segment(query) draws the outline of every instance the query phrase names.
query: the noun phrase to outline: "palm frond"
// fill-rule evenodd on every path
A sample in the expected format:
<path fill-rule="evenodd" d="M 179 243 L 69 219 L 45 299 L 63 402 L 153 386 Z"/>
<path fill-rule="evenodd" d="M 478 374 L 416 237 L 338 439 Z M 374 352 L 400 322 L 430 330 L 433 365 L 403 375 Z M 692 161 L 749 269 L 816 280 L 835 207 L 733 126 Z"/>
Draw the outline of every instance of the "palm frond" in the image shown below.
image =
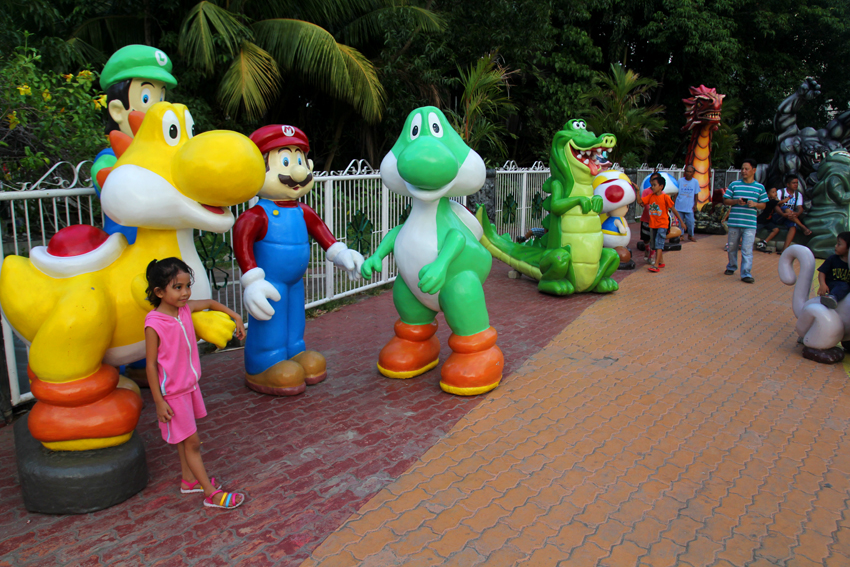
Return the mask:
<path fill-rule="evenodd" d="M 144 43 L 144 33 L 140 24 L 142 18 L 134 15 L 106 15 L 92 18 L 85 21 L 72 31 L 69 39 L 79 38 L 100 52 L 104 52 L 134 43 Z"/>
<path fill-rule="evenodd" d="M 764 144 L 771 145 L 775 144 L 777 138 L 775 133 L 771 131 L 759 133 L 755 138 L 755 142 L 760 144 Z"/>
<path fill-rule="evenodd" d="M 407 5 L 406 2 L 396 2 L 392 5 L 377 9 L 355 19 L 342 28 L 338 35 L 346 44 L 363 44 L 370 40 L 381 37 L 382 33 L 385 29 L 388 15 L 402 15 L 407 16 L 413 25 L 425 32 L 438 32 L 445 29 L 446 24 L 443 18 L 435 13 L 420 7 Z"/>
<path fill-rule="evenodd" d="M 72 37 L 64 42 L 76 63 L 83 66 L 104 64 L 107 59 L 104 52 L 81 39 Z"/>
<path fill-rule="evenodd" d="M 337 44 L 345 62 L 354 96 L 347 100 L 368 122 L 376 123 L 381 120 L 385 101 L 385 94 L 375 69 L 368 58 L 352 47 L 341 44 Z"/>
<path fill-rule="evenodd" d="M 257 21 L 279 18 L 285 16 L 294 19 L 308 21 L 324 27 L 332 27 L 342 22 L 351 21 L 360 15 L 384 6 L 390 0 L 312 0 L 308 2 L 301 0 L 237 0 L 230 8 L 234 11 L 239 11 L 253 18 Z"/>
<path fill-rule="evenodd" d="M 255 23 L 252 27 L 256 37 L 256 43 L 270 52 L 284 71 L 295 73 L 328 94 L 349 103 L 369 122 L 377 122 L 381 120 L 384 103 L 384 93 L 376 72 L 370 61 L 355 49 L 338 43 L 328 31 L 310 22 L 287 19 L 274 19 Z"/>
<path fill-rule="evenodd" d="M 586 112 L 588 128 L 597 134 L 607 133 L 614 134 L 617 138 L 617 144 L 613 151 L 613 161 L 619 161 L 626 153 L 644 151 L 652 146 L 654 136 L 665 128 L 666 122 L 662 117 L 665 111 L 663 106 L 642 106 L 650 99 L 651 91 L 659 84 L 654 80 L 640 75 L 617 64 L 612 64 L 608 74 L 597 73 L 592 80 L 593 87 L 581 97 L 580 101 L 589 106 Z"/>
<path fill-rule="evenodd" d="M 231 12 L 207 0 L 203 0 L 191 9 L 182 23 L 180 31 L 179 50 L 186 57 L 190 64 L 207 73 L 213 73 L 216 56 L 216 43 L 214 37 L 217 33 L 229 55 L 233 55 L 239 50 L 243 40 L 250 37 L 250 30 L 243 25 Z"/>
<path fill-rule="evenodd" d="M 269 53 L 249 41 L 244 41 L 238 53 L 220 83 L 218 94 L 219 100 L 227 112 L 234 117 L 243 105 L 249 120 L 259 120 L 279 94 L 281 79 L 277 64 Z"/>

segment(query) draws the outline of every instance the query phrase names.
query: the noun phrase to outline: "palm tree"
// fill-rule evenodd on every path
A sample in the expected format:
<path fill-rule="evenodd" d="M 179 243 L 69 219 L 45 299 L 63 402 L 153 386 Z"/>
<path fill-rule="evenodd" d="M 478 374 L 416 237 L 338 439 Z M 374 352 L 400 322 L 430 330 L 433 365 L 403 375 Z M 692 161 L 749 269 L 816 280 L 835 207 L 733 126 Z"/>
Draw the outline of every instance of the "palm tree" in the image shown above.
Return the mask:
<path fill-rule="evenodd" d="M 409 0 L 315 0 L 308 2 L 289 0 L 267 0 L 261 3 L 244 0 L 223 0 L 223 5 L 212 0 L 202 0 L 191 9 L 181 25 L 178 47 L 189 64 L 211 76 L 221 58 L 226 58 L 230 64 L 219 85 L 218 96 L 226 111 L 234 116 L 243 107 L 249 119 L 259 119 L 279 96 L 286 75 L 294 74 L 326 93 L 349 104 L 368 122 L 379 122 L 383 112 L 384 92 L 372 62 L 351 45 L 363 44 L 373 39 L 380 39 L 385 15 L 394 12 L 403 12 L 424 31 L 442 30 L 442 20 L 431 11 L 410 4 Z"/>
<path fill-rule="evenodd" d="M 664 129 L 666 123 L 662 116 L 665 110 L 664 106 L 642 106 L 649 100 L 651 90 L 658 86 L 657 81 L 640 75 L 617 64 L 612 64 L 610 74 L 598 73 L 592 80 L 593 88 L 579 99 L 589 106 L 587 123 L 590 130 L 598 134 L 611 133 L 617 137 L 617 144 L 612 153 L 612 161 L 621 161 L 623 156 L 631 152 L 647 154 L 653 143 L 652 138 Z"/>
<path fill-rule="evenodd" d="M 38 31 L 39 47 L 52 62 L 86 64 L 106 62 L 107 54 L 128 43 L 153 43 L 154 28 L 162 35 L 176 32 L 179 20 L 173 20 L 173 14 L 185 15 L 179 28 L 178 49 L 187 65 L 208 77 L 220 78 L 217 95 L 225 111 L 234 118 L 243 109 L 249 120 L 259 120 L 279 96 L 287 76 L 295 76 L 334 98 L 349 104 L 368 122 L 380 122 L 384 105 L 384 92 L 373 64 L 353 45 L 365 45 L 371 42 L 382 43 L 385 26 L 399 20 L 389 15 L 402 15 L 407 22 L 425 32 L 442 30 L 444 24 L 441 18 L 429 10 L 411 4 L 411 0 L 200 0 L 181 0 L 157 13 L 149 0 L 130 0 L 117 4 L 111 0 L 94 0 L 81 4 L 72 0 L 0 0 L 0 48 L 11 49 L 25 38 L 16 28 Z"/>
<path fill-rule="evenodd" d="M 503 120 L 516 111 L 516 107 L 510 100 L 507 90 L 509 77 L 517 71 L 509 71 L 497 64 L 495 52 L 494 53 L 480 59 L 465 71 L 458 66 L 459 78 L 455 82 L 463 87 L 459 109 L 445 112 L 452 125 L 469 147 L 476 151 L 486 146 L 492 154 L 502 160 L 507 154 L 507 148 L 503 138 L 509 135 Z"/>

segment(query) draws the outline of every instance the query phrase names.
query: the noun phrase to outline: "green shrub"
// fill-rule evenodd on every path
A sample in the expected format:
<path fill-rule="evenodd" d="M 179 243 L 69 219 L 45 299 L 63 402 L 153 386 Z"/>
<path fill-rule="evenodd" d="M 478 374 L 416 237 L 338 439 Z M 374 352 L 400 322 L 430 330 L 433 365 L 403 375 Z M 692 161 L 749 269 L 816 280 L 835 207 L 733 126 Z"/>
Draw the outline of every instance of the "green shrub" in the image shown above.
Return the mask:
<path fill-rule="evenodd" d="M 53 164 L 60 161 L 68 161 L 75 165 L 82 160 L 90 160 L 108 144 L 103 129 L 102 110 L 106 99 L 94 85 L 97 78 L 96 72 L 84 70 L 75 75 L 40 70 L 39 65 L 41 57 L 35 48 L 19 47 L 6 57 L 0 58 L 0 164 L 0 180 L 8 182 L 30 181 L 41 175 Z"/>

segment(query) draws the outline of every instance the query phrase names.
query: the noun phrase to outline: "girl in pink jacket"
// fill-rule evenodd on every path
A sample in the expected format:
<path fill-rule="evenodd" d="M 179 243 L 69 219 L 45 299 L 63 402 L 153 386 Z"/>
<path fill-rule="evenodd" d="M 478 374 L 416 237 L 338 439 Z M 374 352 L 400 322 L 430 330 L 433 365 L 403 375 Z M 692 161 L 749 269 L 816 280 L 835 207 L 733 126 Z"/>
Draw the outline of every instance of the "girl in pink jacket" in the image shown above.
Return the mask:
<path fill-rule="evenodd" d="M 155 309 L 147 314 L 145 321 L 147 377 L 156 406 L 157 416 L 163 437 L 167 443 L 177 445 L 182 471 L 181 492 L 185 494 L 203 492 L 205 496 L 204 506 L 228 509 L 236 508 L 244 502 L 244 494 L 224 492 L 213 478 L 208 477 L 200 453 L 200 441 L 195 420 L 206 416 L 205 406 L 198 386 L 201 370 L 196 338 L 191 316 L 192 312 L 206 310 L 221 311 L 235 320 L 237 338 L 244 339 L 245 331 L 242 319 L 239 315 L 215 300 L 190 300 L 193 275 L 189 266 L 180 259 L 172 257 L 160 261 L 154 260 L 147 267 L 146 274 L 148 283 L 147 297 Z"/>

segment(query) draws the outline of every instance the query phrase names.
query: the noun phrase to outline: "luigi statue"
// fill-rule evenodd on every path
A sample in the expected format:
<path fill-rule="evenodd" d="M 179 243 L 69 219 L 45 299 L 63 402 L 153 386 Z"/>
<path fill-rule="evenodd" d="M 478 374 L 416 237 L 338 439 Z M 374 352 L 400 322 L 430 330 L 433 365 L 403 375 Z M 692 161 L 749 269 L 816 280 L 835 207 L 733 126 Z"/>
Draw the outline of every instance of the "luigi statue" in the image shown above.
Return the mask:
<path fill-rule="evenodd" d="M 106 134 L 117 130 L 130 137 L 134 136 L 129 119 L 130 113 L 134 111 L 144 113 L 155 104 L 165 100 L 167 89 L 176 87 L 177 82 L 171 73 L 173 63 L 164 52 L 154 47 L 143 45 L 128 45 L 115 52 L 106 63 L 100 78 L 100 86 L 106 92 L 105 127 Z M 96 191 L 100 194 L 100 189 L 96 180 L 97 173 L 102 169 L 113 166 L 118 160 L 110 147 L 97 154 L 91 173 Z M 106 216 L 104 230 L 110 234 L 118 232 L 123 233 L 131 245 L 136 237 L 136 228 L 122 226 Z"/>

